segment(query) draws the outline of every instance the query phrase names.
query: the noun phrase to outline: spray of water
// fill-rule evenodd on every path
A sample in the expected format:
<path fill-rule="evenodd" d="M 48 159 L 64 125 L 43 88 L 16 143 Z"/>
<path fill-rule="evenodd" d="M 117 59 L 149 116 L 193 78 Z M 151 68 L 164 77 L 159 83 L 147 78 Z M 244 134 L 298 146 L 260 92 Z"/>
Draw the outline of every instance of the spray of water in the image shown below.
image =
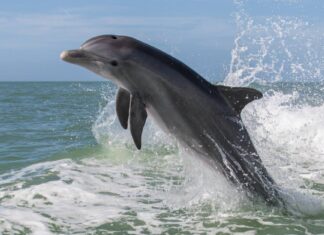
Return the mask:
<path fill-rule="evenodd" d="M 231 53 L 231 60 L 229 72 L 224 81 L 225 85 L 240 86 L 245 86 L 257 81 L 262 83 L 267 82 L 292 81 L 296 82 L 319 81 L 323 78 L 323 71 L 324 61 L 322 56 L 324 49 L 322 42 L 324 37 L 323 33 L 317 30 L 315 25 L 313 25 L 308 22 L 295 17 L 274 16 L 255 19 L 247 14 L 244 7 L 244 1 L 235 1 L 238 9 L 235 15 L 238 32 L 237 36 L 234 41 L 234 47 Z"/>
<path fill-rule="evenodd" d="M 323 185 L 324 159 L 324 131 L 323 118 L 324 108 L 322 92 L 324 85 L 320 82 L 323 78 L 323 61 L 321 57 L 323 48 L 319 43 L 324 37 L 314 29 L 310 23 L 294 17 L 270 17 L 262 19 L 254 19 L 247 14 L 244 9 L 244 1 L 236 1 L 237 8 L 236 21 L 239 32 L 234 42 L 229 72 L 223 84 L 231 86 L 246 86 L 253 85 L 264 91 L 264 98 L 249 105 L 243 110 L 242 117 L 258 150 L 265 164 L 278 183 L 284 188 L 287 201 L 291 206 L 291 210 L 298 213 L 320 213 L 324 212 L 323 190 L 318 191 L 319 185 Z M 320 90 L 318 94 L 315 94 L 316 87 Z M 292 85 L 292 81 L 299 85 Z M 280 86 L 279 90 L 274 88 Z"/>

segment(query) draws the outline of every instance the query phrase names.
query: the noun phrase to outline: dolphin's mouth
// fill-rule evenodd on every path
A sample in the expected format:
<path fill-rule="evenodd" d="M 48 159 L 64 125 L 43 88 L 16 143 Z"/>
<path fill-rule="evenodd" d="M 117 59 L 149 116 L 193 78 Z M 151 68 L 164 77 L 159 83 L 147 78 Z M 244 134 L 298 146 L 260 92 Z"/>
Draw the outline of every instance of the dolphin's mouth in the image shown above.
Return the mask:
<path fill-rule="evenodd" d="M 65 50 L 67 51 L 63 51 L 60 55 L 60 58 L 65 61 L 68 62 L 73 63 L 77 62 L 81 60 L 89 59 L 89 56 L 86 55 L 88 54 L 81 50 Z"/>

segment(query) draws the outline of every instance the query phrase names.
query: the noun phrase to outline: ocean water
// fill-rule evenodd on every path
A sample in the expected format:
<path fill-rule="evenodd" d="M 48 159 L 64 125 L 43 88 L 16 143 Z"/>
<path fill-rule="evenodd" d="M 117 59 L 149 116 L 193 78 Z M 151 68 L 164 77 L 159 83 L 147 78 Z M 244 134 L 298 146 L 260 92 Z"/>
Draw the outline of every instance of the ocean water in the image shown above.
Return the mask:
<path fill-rule="evenodd" d="M 324 234 L 324 83 L 299 83 L 251 84 L 264 92 L 265 97 L 248 105 L 243 111 L 242 116 L 257 149 L 266 167 L 286 193 L 290 209 L 289 214 L 277 208 L 269 208 L 261 202 L 252 202 L 230 185 L 221 175 L 199 161 L 199 157 L 188 155 L 180 150 L 175 141 L 164 134 L 149 121 L 145 128 L 143 141 L 144 149 L 140 151 L 136 150 L 128 132 L 120 127 L 115 115 L 114 104 L 115 87 L 108 82 L 93 82 L 85 83 L 69 82 L 53 83 L 49 82 L 23 83 L 0 83 L 1 132 L 0 137 L 0 234 L 7 234 L 79 234 L 139 233 L 148 234 L 213 234 L 217 232 L 223 234 Z"/>
<path fill-rule="evenodd" d="M 199 160 L 199 156 L 189 155 L 180 148 L 172 137 L 166 135 L 149 120 L 144 129 L 142 151 L 136 150 L 129 132 L 121 128 L 115 115 L 115 98 L 116 88 L 110 82 L 0 82 L 0 234 L 199 234 L 324 234 L 324 106 L 323 47 L 318 46 L 323 37 L 311 32 L 312 25 L 300 19 L 292 17 L 274 17 L 252 19 L 245 11 L 243 1 L 235 1 L 238 7 L 236 18 L 238 32 L 233 44 L 227 75 L 222 83 L 226 85 L 255 87 L 264 93 L 264 97 L 247 105 L 242 112 L 242 119 L 264 164 L 284 193 L 288 211 L 277 208 L 267 207 L 263 202 L 251 201 L 226 181 L 223 176 Z"/>

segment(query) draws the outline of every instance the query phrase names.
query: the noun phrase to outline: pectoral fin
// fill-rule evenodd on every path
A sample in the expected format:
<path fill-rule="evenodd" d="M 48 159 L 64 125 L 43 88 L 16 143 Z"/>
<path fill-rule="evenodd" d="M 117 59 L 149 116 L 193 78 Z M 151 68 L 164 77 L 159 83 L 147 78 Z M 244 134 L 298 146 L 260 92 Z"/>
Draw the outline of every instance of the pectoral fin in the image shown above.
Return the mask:
<path fill-rule="evenodd" d="M 126 90 L 122 88 L 119 88 L 119 89 L 116 96 L 116 108 L 117 116 L 120 122 L 122 127 L 125 129 L 127 129 L 128 123 L 129 114 L 130 100 L 130 93 Z"/>
<path fill-rule="evenodd" d="M 141 138 L 143 129 L 147 116 L 147 114 L 144 103 L 143 104 L 142 100 L 138 94 L 132 94 L 130 104 L 130 111 L 129 123 L 131 134 L 133 138 L 135 144 L 138 149 L 141 149 Z"/>
<path fill-rule="evenodd" d="M 223 95 L 229 102 L 236 111 L 236 112 L 240 114 L 240 113 L 245 106 L 246 105 L 252 101 L 258 99 L 262 98 L 262 93 L 257 90 L 253 89 L 254 88 L 237 87 L 217 86 L 218 91 L 222 93 Z"/>

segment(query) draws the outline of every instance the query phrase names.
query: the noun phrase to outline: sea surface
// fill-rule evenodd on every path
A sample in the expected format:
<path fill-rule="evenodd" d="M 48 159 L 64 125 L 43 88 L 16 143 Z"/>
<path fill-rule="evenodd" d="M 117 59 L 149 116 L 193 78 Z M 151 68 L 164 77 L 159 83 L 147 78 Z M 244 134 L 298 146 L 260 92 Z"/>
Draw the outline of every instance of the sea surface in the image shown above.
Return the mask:
<path fill-rule="evenodd" d="M 226 181 L 222 175 L 211 169 L 199 160 L 199 156 L 189 155 L 180 149 L 175 140 L 163 133 L 149 120 L 144 131 L 142 151 L 136 150 L 128 131 L 121 128 L 115 115 L 115 99 L 116 87 L 108 82 L 0 82 L 0 234 L 274 234 L 324 234 L 324 84 L 320 82 L 282 82 L 255 82 L 248 85 L 262 91 L 265 97 L 247 105 L 242 114 L 242 118 L 267 169 L 285 192 L 289 210 L 268 207 L 262 202 L 250 200 Z"/>

